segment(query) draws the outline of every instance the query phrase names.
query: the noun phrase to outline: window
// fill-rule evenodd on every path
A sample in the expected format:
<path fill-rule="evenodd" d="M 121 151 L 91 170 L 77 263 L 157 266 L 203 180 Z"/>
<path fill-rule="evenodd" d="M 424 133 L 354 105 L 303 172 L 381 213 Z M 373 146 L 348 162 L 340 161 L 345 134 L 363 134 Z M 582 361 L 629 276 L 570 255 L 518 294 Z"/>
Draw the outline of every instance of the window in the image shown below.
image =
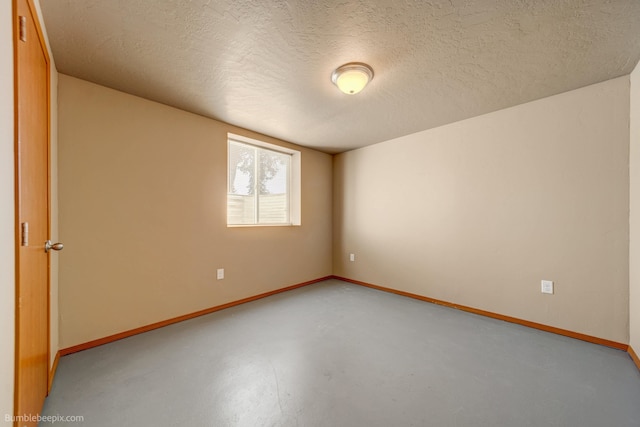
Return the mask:
<path fill-rule="evenodd" d="M 300 225 L 300 152 L 282 147 L 231 134 L 228 134 L 228 183 L 227 206 L 227 226 L 282 225 Z"/>

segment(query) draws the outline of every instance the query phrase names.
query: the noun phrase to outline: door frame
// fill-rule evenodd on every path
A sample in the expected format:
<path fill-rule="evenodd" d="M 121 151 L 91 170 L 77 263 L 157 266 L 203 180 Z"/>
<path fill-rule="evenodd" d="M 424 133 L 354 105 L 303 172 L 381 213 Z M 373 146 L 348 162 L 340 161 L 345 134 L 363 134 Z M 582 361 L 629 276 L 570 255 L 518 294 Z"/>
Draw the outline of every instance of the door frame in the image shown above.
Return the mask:
<path fill-rule="evenodd" d="M 18 374 L 20 367 L 18 356 L 20 340 L 25 338 L 19 335 L 19 303 L 18 298 L 20 286 L 20 267 L 21 227 L 20 220 L 21 184 L 20 179 L 21 171 L 19 159 L 19 121 L 20 110 L 19 79 L 24 76 L 24 70 L 20 70 L 18 58 L 18 48 L 20 41 L 19 9 L 18 2 L 25 1 L 34 20 L 38 40 L 42 49 L 46 67 L 46 110 L 47 130 L 46 134 L 47 158 L 47 235 L 50 236 L 51 230 L 51 98 L 51 62 L 47 44 L 41 27 L 40 16 L 33 0 L 13 0 L 12 5 L 13 31 L 14 86 L 14 154 L 15 194 L 15 336 L 14 361 L 15 365 L 14 382 L 14 413 L 17 409 L 18 397 Z M 47 309 L 46 322 L 47 340 L 47 367 L 46 372 L 47 396 L 51 386 L 52 379 L 50 375 L 51 363 L 51 308 L 50 293 L 51 271 L 51 256 L 47 255 L 47 274 L 46 293 Z"/>

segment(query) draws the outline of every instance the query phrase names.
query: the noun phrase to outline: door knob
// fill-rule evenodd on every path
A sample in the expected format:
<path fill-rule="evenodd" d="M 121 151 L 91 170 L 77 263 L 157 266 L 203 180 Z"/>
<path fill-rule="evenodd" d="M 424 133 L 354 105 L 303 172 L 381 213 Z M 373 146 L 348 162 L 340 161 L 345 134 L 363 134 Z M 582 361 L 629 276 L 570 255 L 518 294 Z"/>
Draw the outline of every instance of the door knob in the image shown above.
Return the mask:
<path fill-rule="evenodd" d="M 51 240 L 47 240 L 45 243 L 45 252 L 47 252 L 47 253 L 51 250 L 59 251 L 63 249 L 63 244 L 61 243 L 52 243 Z"/>

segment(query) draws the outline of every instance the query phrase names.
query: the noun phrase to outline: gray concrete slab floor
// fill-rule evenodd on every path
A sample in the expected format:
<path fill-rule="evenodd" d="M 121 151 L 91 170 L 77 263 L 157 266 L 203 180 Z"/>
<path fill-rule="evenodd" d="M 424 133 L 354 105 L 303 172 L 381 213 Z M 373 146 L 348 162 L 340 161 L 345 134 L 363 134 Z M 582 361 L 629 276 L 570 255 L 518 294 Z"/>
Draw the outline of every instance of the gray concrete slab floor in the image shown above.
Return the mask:
<path fill-rule="evenodd" d="M 74 425 L 98 426 L 405 426 L 472 427 L 489 426 L 640 427 L 640 373 L 626 352 L 334 280 L 330 280 L 207 315 L 61 358 L 51 393 L 45 403 L 43 415 L 81 415 L 85 421 Z"/>

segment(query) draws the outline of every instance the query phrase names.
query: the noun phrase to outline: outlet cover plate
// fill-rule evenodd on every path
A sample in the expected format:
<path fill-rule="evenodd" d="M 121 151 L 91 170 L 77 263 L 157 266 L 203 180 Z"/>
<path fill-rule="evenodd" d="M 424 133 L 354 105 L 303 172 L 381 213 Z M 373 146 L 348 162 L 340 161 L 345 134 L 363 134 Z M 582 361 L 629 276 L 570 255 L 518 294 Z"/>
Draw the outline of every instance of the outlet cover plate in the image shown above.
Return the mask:
<path fill-rule="evenodd" d="M 217 269 L 217 280 L 221 280 L 224 279 L 224 269 Z"/>
<path fill-rule="evenodd" d="M 541 292 L 547 294 L 553 294 L 554 292 L 554 285 L 553 281 L 546 280 L 542 280 L 541 283 Z"/>

